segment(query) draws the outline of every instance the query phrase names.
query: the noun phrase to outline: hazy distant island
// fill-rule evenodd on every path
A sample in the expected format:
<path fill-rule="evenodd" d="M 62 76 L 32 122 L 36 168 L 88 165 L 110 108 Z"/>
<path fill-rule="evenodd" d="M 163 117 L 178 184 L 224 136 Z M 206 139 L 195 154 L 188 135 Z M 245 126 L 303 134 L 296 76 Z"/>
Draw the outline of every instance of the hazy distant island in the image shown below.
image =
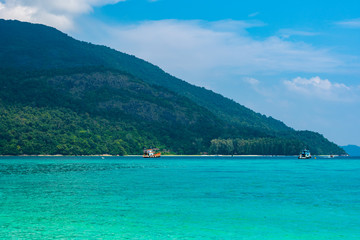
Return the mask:
<path fill-rule="evenodd" d="M 355 145 L 348 145 L 346 146 L 342 146 L 343 149 L 351 156 L 360 156 L 360 147 Z"/>
<path fill-rule="evenodd" d="M 42 25 L 13 21 L 0 20 L 0 148 L 0 155 L 57 155 L 94 155 L 105 154 L 118 155 L 141 154 L 144 147 L 153 146 L 168 154 L 237 154 L 260 155 L 295 155 L 306 146 L 314 154 L 345 154 L 344 150 L 320 134 L 309 131 L 297 131 L 280 121 L 255 112 L 227 98 L 206 89 L 192 85 L 169 74 L 148 62 L 103 46 L 99 46 L 76 40 L 53 28 Z"/>

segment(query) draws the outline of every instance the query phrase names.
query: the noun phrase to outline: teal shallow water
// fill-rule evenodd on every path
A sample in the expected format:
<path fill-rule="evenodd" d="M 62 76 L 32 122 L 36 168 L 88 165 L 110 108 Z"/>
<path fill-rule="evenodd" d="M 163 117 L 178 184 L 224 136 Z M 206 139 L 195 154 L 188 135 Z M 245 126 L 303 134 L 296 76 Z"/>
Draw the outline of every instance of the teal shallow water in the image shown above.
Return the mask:
<path fill-rule="evenodd" d="M 133 157 L 46 157 L 0 157 L 0 238 L 5 239 L 277 239 L 360 239 L 360 158 L 301 160 L 283 157 L 254 158 L 228 157 L 163 157 L 153 160 Z"/>

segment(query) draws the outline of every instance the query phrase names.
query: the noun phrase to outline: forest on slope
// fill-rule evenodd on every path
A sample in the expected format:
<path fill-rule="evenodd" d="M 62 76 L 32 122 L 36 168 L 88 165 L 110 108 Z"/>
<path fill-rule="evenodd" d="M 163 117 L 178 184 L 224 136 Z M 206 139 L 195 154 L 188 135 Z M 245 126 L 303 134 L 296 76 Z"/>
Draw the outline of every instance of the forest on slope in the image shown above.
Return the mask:
<path fill-rule="evenodd" d="M 211 91 L 189 84 L 166 73 L 156 66 L 137 58 L 106 47 L 78 41 L 55 29 L 37 24 L 0 20 L 0 63 L 0 115 L 0 154 L 16 155 L 21 154 L 63 154 L 67 155 L 114 154 L 141 154 L 143 147 L 158 147 L 166 152 L 181 154 L 197 154 L 204 152 L 219 154 L 297 154 L 302 148 L 307 147 L 315 154 L 345 154 L 342 149 L 319 134 L 308 131 L 296 131 L 288 127 L 282 122 L 255 112 L 233 101 Z"/>

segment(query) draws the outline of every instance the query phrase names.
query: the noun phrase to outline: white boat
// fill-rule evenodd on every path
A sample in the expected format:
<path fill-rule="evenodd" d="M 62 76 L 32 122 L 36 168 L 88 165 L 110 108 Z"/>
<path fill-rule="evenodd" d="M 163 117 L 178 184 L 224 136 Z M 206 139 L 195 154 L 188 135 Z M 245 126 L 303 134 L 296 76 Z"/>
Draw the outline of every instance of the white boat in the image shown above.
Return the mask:
<path fill-rule="evenodd" d="M 311 158 L 311 154 L 309 150 L 304 149 L 300 154 L 298 158 L 299 159 L 310 159 Z"/>
<path fill-rule="evenodd" d="M 157 149 L 144 149 L 144 152 L 143 157 L 146 158 L 156 158 L 161 156 L 161 152 L 156 152 L 159 150 Z"/>

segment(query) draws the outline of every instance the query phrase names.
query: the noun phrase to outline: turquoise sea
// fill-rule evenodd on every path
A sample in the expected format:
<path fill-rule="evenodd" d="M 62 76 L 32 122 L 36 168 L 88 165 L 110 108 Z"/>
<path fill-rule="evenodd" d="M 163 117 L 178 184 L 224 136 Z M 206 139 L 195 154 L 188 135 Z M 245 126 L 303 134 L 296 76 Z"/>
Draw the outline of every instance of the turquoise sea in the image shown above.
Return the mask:
<path fill-rule="evenodd" d="M 158 159 L 144 159 L 140 157 L 69 157 L 0 157 L 0 239 L 7 239 L 256 239 L 274 240 L 291 239 L 321 239 L 325 240 L 346 239 L 360 239 L 360 158 L 320 158 L 308 160 L 299 160 L 295 157 L 162 157 Z"/>

